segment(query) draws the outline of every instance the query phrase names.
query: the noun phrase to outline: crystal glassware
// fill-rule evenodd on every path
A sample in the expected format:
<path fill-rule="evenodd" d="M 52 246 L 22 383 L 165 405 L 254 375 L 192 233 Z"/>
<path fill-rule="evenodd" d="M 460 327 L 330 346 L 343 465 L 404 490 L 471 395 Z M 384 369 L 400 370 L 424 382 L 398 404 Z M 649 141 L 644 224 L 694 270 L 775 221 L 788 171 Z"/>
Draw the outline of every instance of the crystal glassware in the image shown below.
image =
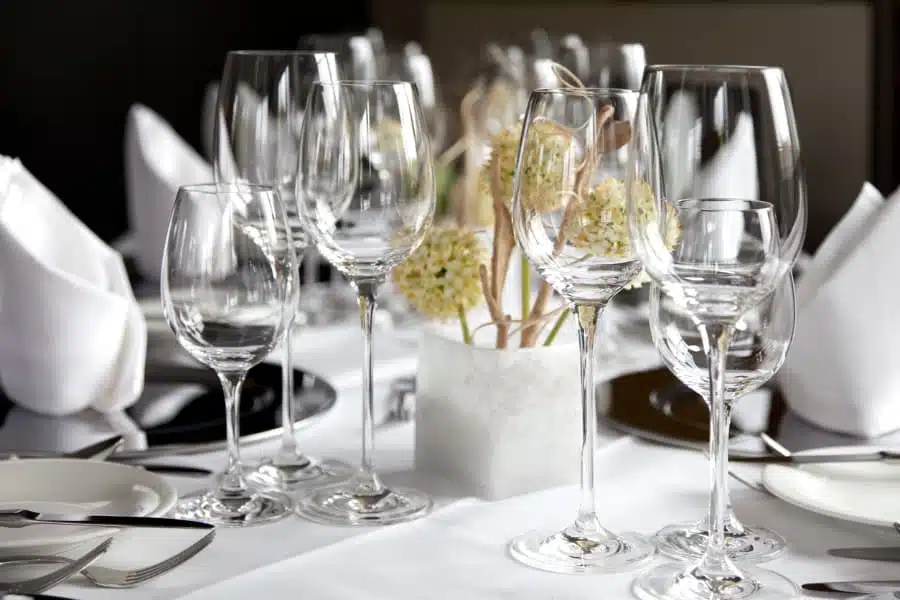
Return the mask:
<path fill-rule="evenodd" d="M 287 220 L 274 187 L 238 184 L 201 184 L 181 187 L 177 193 L 167 234 L 161 273 L 161 290 L 165 317 L 180 344 L 196 359 L 216 371 L 224 391 L 228 457 L 227 467 L 214 489 L 183 498 L 174 509 L 176 516 L 229 526 L 244 526 L 268 522 L 290 514 L 291 504 L 289 498 L 274 492 L 258 492 L 248 485 L 240 460 L 239 441 L 240 394 L 248 369 L 269 356 L 291 323 L 297 272 L 296 258 L 287 229 Z"/>
<path fill-rule="evenodd" d="M 337 56 L 327 52 L 275 51 L 234 51 L 227 54 L 218 95 L 216 122 L 214 133 L 214 175 L 217 182 L 240 182 L 275 186 L 287 214 L 290 231 L 298 257 L 302 257 L 309 240 L 300 223 L 294 198 L 298 159 L 298 138 L 306 98 L 313 83 L 319 80 L 332 81 L 338 78 Z M 314 458 L 299 451 L 294 431 L 295 411 L 293 368 L 293 327 L 288 327 L 282 341 L 282 432 L 280 448 L 272 458 L 262 463 L 250 477 L 255 484 L 288 488 L 331 483 L 347 479 L 352 473 L 351 467 L 339 461 Z M 313 263 L 305 270 L 317 270 Z"/>
<path fill-rule="evenodd" d="M 583 438 L 581 442 L 581 502 L 573 523 L 559 532 L 529 532 L 511 541 L 509 548 L 513 557 L 526 565 L 549 571 L 575 573 L 620 571 L 640 566 L 655 555 L 651 541 L 632 533 L 615 533 L 602 526 L 597 511 L 594 456 L 597 431 L 597 419 L 593 373 L 595 341 L 599 319 L 609 301 L 641 273 L 641 265 L 627 247 L 628 229 L 623 217 L 616 223 L 606 218 L 616 211 L 624 217 L 624 181 L 630 125 L 637 102 L 637 93 L 632 90 L 582 89 L 539 89 L 530 94 L 515 170 L 512 217 L 515 236 L 522 251 L 544 280 L 539 294 L 549 294 L 553 288 L 568 301 L 577 320 L 581 358 Z"/>
<path fill-rule="evenodd" d="M 788 274 L 770 297 L 740 317 L 735 325 L 726 358 L 724 399 L 731 407 L 740 398 L 746 396 L 767 382 L 782 366 L 794 334 L 795 320 L 795 295 L 792 275 Z M 709 404 L 709 369 L 700 333 L 690 314 L 669 298 L 656 286 L 651 286 L 650 301 L 650 326 L 655 345 L 665 365 L 683 382 Z M 784 550 L 786 543 L 783 537 L 770 529 L 744 526 L 727 503 L 725 520 L 725 539 L 727 555 L 733 560 L 757 563 L 774 559 Z M 706 549 L 709 533 L 709 515 L 700 521 L 666 526 L 656 534 L 657 547 L 660 552 L 674 558 L 689 560 L 700 558 Z"/>
<path fill-rule="evenodd" d="M 409 82 L 318 82 L 309 96 L 301 137 L 300 166 L 296 196 L 306 227 L 320 253 L 351 282 L 357 293 L 364 336 L 363 361 L 363 424 L 362 463 L 355 477 L 345 484 L 317 489 L 298 500 L 297 513 L 316 522 L 346 525 L 379 525 L 414 519 L 426 514 L 433 504 L 427 495 L 413 489 L 385 486 L 373 467 L 374 408 L 373 397 L 372 326 L 377 292 L 394 268 L 417 249 L 432 221 L 435 208 L 434 168 L 425 121 L 414 87 Z"/>
<path fill-rule="evenodd" d="M 774 572 L 737 564 L 729 557 L 726 535 L 729 502 L 727 488 L 728 442 L 732 405 L 726 392 L 729 348 L 743 316 L 757 310 L 783 282 L 801 249 L 806 227 L 806 202 L 799 147 L 790 96 L 784 74 L 774 67 L 648 66 L 642 83 L 629 164 L 628 189 L 628 219 L 634 248 L 650 278 L 679 310 L 684 311 L 696 327 L 708 372 L 710 415 L 710 470 L 709 533 L 702 557 L 690 563 L 678 562 L 661 565 L 642 573 L 634 583 L 634 593 L 643 600 L 728 600 L 785 598 L 797 594 L 794 584 Z"/>

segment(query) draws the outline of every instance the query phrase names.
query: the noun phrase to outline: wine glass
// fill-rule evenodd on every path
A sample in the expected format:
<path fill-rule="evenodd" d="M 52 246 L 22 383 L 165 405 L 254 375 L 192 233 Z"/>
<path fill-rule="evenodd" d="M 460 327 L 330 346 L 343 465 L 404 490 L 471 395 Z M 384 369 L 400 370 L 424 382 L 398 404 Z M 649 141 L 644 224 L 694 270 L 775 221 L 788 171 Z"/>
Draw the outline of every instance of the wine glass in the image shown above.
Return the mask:
<path fill-rule="evenodd" d="M 544 279 L 539 294 L 549 294 L 551 286 L 568 301 L 577 320 L 581 360 L 583 437 L 581 445 L 581 503 L 574 522 L 559 532 L 529 532 L 513 540 L 509 547 L 512 556 L 524 564 L 544 570 L 567 573 L 609 572 L 638 567 L 654 556 L 654 546 L 647 539 L 632 533 L 614 533 L 601 525 L 596 506 L 594 451 L 596 440 L 597 419 L 593 373 L 595 340 L 598 322 L 608 302 L 641 272 L 641 264 L 630 252 L 625 214 L 624 180 L 627 154 L 622 153 L 631 131 L 630 123 L 637 103 L 637 92 L 624 90 L 582 89 L 539 89 L 530 94 L 515 170 L 512 217 L 516 239 L 524 254 Z"/>
<path fill-rule="evenodd" d="M 318 80 L 332 81 L 339 77 L 335 54 L 320 52 L 278 51 L 234 51 L 227 54 L 218 96 L 215 136 L 214 176 L 217 182 L 243 182 L 276 186 L 284 206 L 298 259 L 305 252 L 308 240 L 298 217 L 294 186 L 298 167 L 298 140 L 304 102 L 313 83 Z M 287 488 L 313 484 L 325 484 L 347 479 L 352 473 L 351 467 L 342 462 L 311 457 L 299 451 L 294 433 L 293 327 L 285 329 L 282 348 L 282 432 L 280 448 L 274 456 L 260 465 L 250 480 L 266 485 L 280 485 Z"/>
<path fill-rule="evenodd" d="M 794 334 L 795 320 L 795 295 L 793 278 L 789 273 L 773 294 L 741 317 L 735 326 L 727 354 L 725 372 L 725 402 L 731 405 L 769 381 L 783 364 Z M 664 364 L 682 381 L 709 404 L 709 371 L 700 333 L 690 314 L 669 298 L 656 286 L 650 286 L 650 330 Z M 759 563 L 773 559 L 784 550 L 786 543 L 783 537 L 767 528 L 742 526 L 728 503 L 726 507 L 725 538 L 727 555 L 734 560 Z M 709 516 L 697 522 L 669 525 L 656 534 L 657 547 L 663 554 L 680 559 L 698 559 L 706 549 L 709 532 Z"/>
<path fill-rule="evenodd" d="M 181 187 L 177 193 L 168 229 L 161 273 L 161 291 L 166 320 L 181 345 L 197 360 L 216 371 L 224 391 L 228 457 L 227 467 L 214 489 L 184 498 L 174 510 L 178 517 L 205 521 L 218 525 L 243 526 L 269 522 L 290 514 L 290 499 L 277 493 L 260 493 L 248 486 L 240 460 L 239 438 L 240 393 L 248 370 L 269 356 L 290 326 L 297 273 L 296 256 L 290 240 L 285 213 L 274 187 L 240 184 L 200 184 Z"/>
<path fill-rule="evenodd" d="M 433 505 L 428 496 L 416 490 L 385 486 L 373 468 L 373 399 L 372 326 L 377 291 L 396 266 L 406 259 L 420 244 L 433 218 L 435 207 L 435 181 L 427 128 L 413 85 L 407 82 L 343 82 L 320 82 L 314 86 L 307 103 L 300 148 L 300 169 L 296 195 L 307 230 L 320 253 L 350 281 L 357 292 L 364 336 L 363 373 L 363 437 L 361 466 L 354 478 L 347 483 L 315 490 L 298 501 L 297 513 L 312 520 L 328 524 L 355 525 L 380 525 L 415 519 L 427 513 Z"/>
<path fill-rule="evenodd" d="M 774 572 L 737 565 L 729 556 L 725 538 L 728 513 L 727 473 L 728 441 L 732 405 L 726 393 L 729 346 L 743 316 L 765 302 L 786 277 L 802 246 L 806 223 L 806 202 L 798 139 L 786 80 L 780 69 L 763 67 L 670 66 L 648 66 L 643 79 L 632 145 L 628 182 L 628 217 L 633 246 L 651 280 L 692 320 L 698 332 L 709 375 L 711 485 L 707 545 L 703 555 L 692 564 L 670 563 L 648 570 L 635 581 L 634 592 L 644 600 L 726 599 L 730 600 L 784 598 L 797 593 L 792 583 Z"/>

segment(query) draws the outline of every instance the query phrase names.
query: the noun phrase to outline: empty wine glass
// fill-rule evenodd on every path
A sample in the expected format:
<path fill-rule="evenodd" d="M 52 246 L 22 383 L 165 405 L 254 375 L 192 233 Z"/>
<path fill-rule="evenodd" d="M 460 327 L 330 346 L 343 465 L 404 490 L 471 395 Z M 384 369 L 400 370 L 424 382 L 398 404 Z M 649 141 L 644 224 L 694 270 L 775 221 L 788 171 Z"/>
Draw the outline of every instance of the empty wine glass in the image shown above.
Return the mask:
<path fill-rule="evenodd" d="M 583 438 L 581 442 L 581 501 L 574 523 L 559 532 L 529 532 L 513 540 L 509 546 L 512 557 L 534 568 L 565 573 L 617 571 L 638 567 L 654 556 L 654 548 L 648 539 L 633 533 L 614 533 L 601 525 L 596 504 L 594 452 L 597 432 L 597 418 L 593 370 L 598 321 L 610 300 L 639 274 L 642 266 L 629 249 L 624 196 L 625 157 L 623 147 L 628 143 L 638 94 L 631 90 L 583 89 L 540 89 L 531 94 L 525 117 L 515 170 L 512 217 L 517 243 L 544 280 L 538 295 L 548 294 L 551 286 L 569 302 L 577 319 L 581 360 Z"/>
<path fill-rule="evenodd" d="M 282 205 L 273 186 L 200 184 L 181 187 L 177 193 L 168 230 L 161 272 L 161 291 L 166 320 L 181 345 L 196 359 L 216 371 L 224 391 L 228 457 L 227 467 L 213 490 L 185 497 L 175 508 L 176 516 L 230 526 L 253 525 L 281 518 L 290 513 L 290 499 L 274 492 L 261 493 L 248 486 L 240 460 L 239 439 L 240 393 L 248 370 L 268 356 L 282 338 L 291 321 L 297 273 L 297 265 Z"/>
<path fill-rule="evenodd" d="M 727 480 L 728 440 L 732 407 L 726 392 L 729 347 L 742 317 L 767 300 L 785 278 L 801 249 L 806 227 L 806 201 L 795 122 L 785 77 L 778 68 L 669 66 L 648 66 L 642 83 L 632 145 L 628 182 L 628 217 L 633 246 L 649 276 L 670 300 L 690 317 L 698 331 L 709 381 L 711 483 L 707 545 L 701 557 L 693 563 L 668 563 L 644 572 L 634 583 L 634 593 L 643 600 L 729 600 L 786 598 L 797 593 L 793 583 L 773 572 L 738 565 L 730 558 L 726 543 L 728 508 Z"/>
<path fill-rule="evenodd" d="M 298 258 L 307 250 L 308 240 L 298 217 L 294 186 L 298 167 L 298 137 L 306 98 L 313 83 L 318 80 L 335 80 L 339 77 L 335 54 L 319 52 L 266 51 L 234 51 L 227 54 L 218 96 L 216 124 L 214 132 L 214 176 L 218 182 L 242 182 L 275 186 L 284 205 Z M 331 483 L 346 479 L 352 472 L 351 467 L 343 462 L 310 457 L 299 450 L 295 435 L 295 395 L 293 373 L 293 327 L 285 331 L 282 348 L 282 431 L 280 448 L 272 458 L 263 462 L 251 477 L 252 481 L 267 485 L 281 485 L 288 488 L 306 485 Z M 316 271 L 316 264 L 310 264 L 305 271 Z"/>
<path fill-rule="evenodd" d="M 769 381 L 782 366 L 794 334 L 795 318 L 795 300 L 793 278 L 789 273 L 771 296 L 742 316 L 736 324 L 727 353 L 725 373 L 725 402 L 731 405 Z M 650 326 L 654 341 L 664 363 L 677 377 L 709 404 L 709 369 L 700 333 L 690 314 L 653 285 L 650 295 Z M 728 502 L 726 507 L 725 528 L 726 552 L 731 559 L 757 563 L 773 559 L 784 550 L 786 543 L 783 537 L 768 528 L 742 526 Z M 674 558 L 696 559 L 701 557 L 707 546 L 709 533 L 709 516 L 699 521 L 666 526 L 656 534 L 657 548 L 663 553 Z"/>
<path fill-rule="evenodd" d="M 435 207 L 434 169 L 425 120 L 413 86 L 407 82 L 346 82 L 322 82 L 313 87 L 307 105 L 301 138 L 297 201 L 312 239 L 321 254 L 349 280 L 357 292 L 364 336 L 363 369 L 363 430 L 362 463 L 357 475 L 347 483 L 317 490 L 298 500 L 297 513 L 317 522 L 347 525 L 377 525 L 409 520 L 425 515 L 433 505 L 427 495 L 413 489 L 384 486 L 373 466 L 374 405 L 373 400 L 372 324 L 377 291 L 393 270 L 418 247 L 432 221 Z"/>

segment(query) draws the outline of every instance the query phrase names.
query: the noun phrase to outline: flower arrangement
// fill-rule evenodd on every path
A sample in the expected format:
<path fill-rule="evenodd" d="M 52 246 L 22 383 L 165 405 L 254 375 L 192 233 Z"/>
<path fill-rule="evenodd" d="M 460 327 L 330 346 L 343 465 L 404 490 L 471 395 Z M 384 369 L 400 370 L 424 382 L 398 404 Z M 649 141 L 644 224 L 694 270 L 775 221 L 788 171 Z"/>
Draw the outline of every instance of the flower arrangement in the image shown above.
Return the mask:
<path fill-rule="evenodd" d="M 472 344 L 472 336 L 466 313 L 484 302 L 491 320 L 480 327 L 491 325 L 496 328 L 496 349 L 508 348 L 511 334 L 518 332 L 522 349 L 536 346 L 541 333 L 555 316 L 555 320 L 542 345 L 552 344 L 569 313 L 561 308 L 548 310 L 553 288 L 543 280 L 533 301 L 529 266 L 523 255 L 522 265 L 520 318 L 515 321 L 503 305 L 502 296 L 515 244 L 510 210 L 523 124 L 519 120 L 490 136 L 490 157 L 481 165 L 471 190 L 475 197 L 468 207 L 489 206 L 490 210 L 475 211 L 483 217 L 475 225 L 493 227 L 492 247 L 489 257 L 467 222 L 458 219 L 457 223 L 433 228 L 417 251 L 402 265 L 394 270 L 393 280 L 412 306 L 428 317 L 442 320 L 458 317 L 464 342 Z M 629 143 L 631 138 L 631 125 L 626 122 L 612 120 L 614 108 L 605 105 L 598 110 L 598 130 L 603 131 L 595 147 L 578 156 L 575 150 L 574 132 L 549 119 L 534 120 L 518 162 L 520 197 L 536 212 L 558 211 L 568 197 L 554 253 L 567 244 L 610 259 L 629 259 L 632 251 L 628 228 L 625 186 L 621 180 L 610 177 L 589 188 L 592 165 L 600 153 L 615 151 Z M 655 212 L 652 188 L 644 182 L 638 186 L 641 211 Z M 669 242 L 674 244 L 678 236 L 677 219 L 667 219 L 672 224 Z M 628 285 L 637 288 L 647 280 L 643 272 Z M 462 107 L 464 112 L 471 98 L 465 98 Z"/>

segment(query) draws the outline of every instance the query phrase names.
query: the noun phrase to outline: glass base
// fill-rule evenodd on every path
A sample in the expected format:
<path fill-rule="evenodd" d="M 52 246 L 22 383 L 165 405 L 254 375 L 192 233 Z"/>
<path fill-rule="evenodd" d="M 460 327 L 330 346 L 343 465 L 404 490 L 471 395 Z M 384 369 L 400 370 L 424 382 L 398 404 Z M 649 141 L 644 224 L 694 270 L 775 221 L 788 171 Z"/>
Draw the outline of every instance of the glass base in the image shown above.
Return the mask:
<path fill-rule="evenodd" d="M 754 600 L 785 600 L 796 596 L 800 593 L 791 581 L 776 573 L 762 569 L 750 568 L 740 568 L 743 576 L 737 579 L 732 578 L 710 579 L 699 577 L 693 573 L 695 567 L 682 563 L 669 563 L 651 569 L 638 576 L 633 585 L 633 592 L 641 600 L 742 600 L 750 598 Z"/>
<path fill-rule="evenodd" d="M 262 462 L 254 470 L 247 474 L 248 481 L 253 485 L 264 488 L 283 489 L 289 491 L 315 486 L 333 485 L 348 480 L 357 470 L 347 463 L 330 459 L 320 460 L 300 454 L 293 457 L 285 457 L 277 456 Z"/>
<path fill-rule="evenodd" d="M 286 496 L 273 492 L 262 492 L 248 491 L 246 494 L 223 500 L 212 491 L 185 495 L 175 506 L 171 514 L 176 518 L 206 522 L 217 526 L 238 527 L 257 525 L 273 522 L 286 517 L 292 513 L 291 500 Z"/>
<path fill-rule="evenodd" d="M 340 485 L 316 490 L 298 500 L 296 511 L 298 515 L 312 521 L 328 525 L 356 526 L 375 525 L 385 525 L 414 520 L 424 516 L 429 513 L 433 506 L 432 501 L 426 494 L 409 488 L 385 488 L 375 493 L 355 485 Z"/>
<path fill-rule="evenodd" d="M 655 549 L 651 541 L 644 537 L 633 533 L 618 534 L 612 538 L 600 537 L 575 537 L 562 530 L 562 532 L 530 532 L 516 538 L 509 544 L 509 552 L 514 559 L 528 566 L 541 570 L 559 573 L 576 574 L 622 572 L 640 567 L 655 556 Z"/>
<path fill-rule="evenodd" d="M 729 558 L 737 562 L 746 563 L 760 563 L 772 560 L 781 554 L 786 547 L 785 539 L 772 530 L 758 527 L 743 527 L 742 530 L 729 527 L 726 531 L 726 548 Z M 667 526 L 655 534 L 656 545 L 660 553 L 678 560 L 698 560 L 706 550 L 708 539 L 708 527 L 705 520 L 700 521 Z"/>

